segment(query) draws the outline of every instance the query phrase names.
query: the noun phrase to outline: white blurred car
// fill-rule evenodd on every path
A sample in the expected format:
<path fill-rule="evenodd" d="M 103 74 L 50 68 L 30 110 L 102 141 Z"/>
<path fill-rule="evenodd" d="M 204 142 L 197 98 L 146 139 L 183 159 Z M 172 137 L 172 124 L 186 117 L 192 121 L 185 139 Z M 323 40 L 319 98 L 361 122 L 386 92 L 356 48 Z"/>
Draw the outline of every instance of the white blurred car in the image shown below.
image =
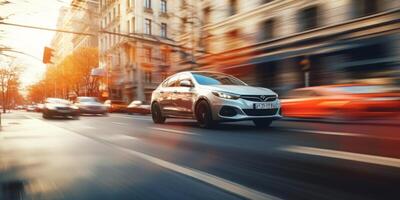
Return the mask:
<path fill-rule="evenodd" d="M 78 107 L 81 114 L 99 114 L 106 115 L 107 113 L 107 107 L 103 104 L 95 97 L 77 97 L 75 104 Z"/>

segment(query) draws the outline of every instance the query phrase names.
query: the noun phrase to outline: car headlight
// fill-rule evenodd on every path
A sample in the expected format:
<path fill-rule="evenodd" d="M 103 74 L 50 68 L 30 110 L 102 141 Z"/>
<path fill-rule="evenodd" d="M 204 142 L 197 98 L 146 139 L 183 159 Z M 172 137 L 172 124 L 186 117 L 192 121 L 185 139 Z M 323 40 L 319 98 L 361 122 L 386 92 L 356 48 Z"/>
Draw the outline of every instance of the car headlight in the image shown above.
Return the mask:
<path fill-rule="evenodd" d="M 216 96 L 221 98 L 228 99 L 233 99 L 233 100 L 241 98 L 240 97 L 240 95 L 235 94 L 231 93 L 216 91 L 211 92 Z"/>

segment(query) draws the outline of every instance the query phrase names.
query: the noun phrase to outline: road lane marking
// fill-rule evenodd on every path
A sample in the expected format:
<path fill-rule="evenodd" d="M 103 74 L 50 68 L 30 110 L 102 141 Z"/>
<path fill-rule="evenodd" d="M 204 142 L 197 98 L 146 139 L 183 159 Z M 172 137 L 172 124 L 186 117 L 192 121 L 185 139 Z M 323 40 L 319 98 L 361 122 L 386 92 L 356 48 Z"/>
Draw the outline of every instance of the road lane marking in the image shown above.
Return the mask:
<path fill-rule="evenodd" d="M 354 133 L 339 132 L 323 131 L 313 130 L 295 129 L 285 129 L 283 130 L 290 131 L 306 133 L 309 133 L 327 135 L 331 135 L 344 136 L 357 137 L 366 138 L 379 139 L 396 140 L 400 140 L 400 136 L 399 138 L 393 137 L 378 136 L 362 134 Z"/>
<path fill-rule="evenodd" d="M 123 126 L 128 125 L 128 123 L 114 122 L 110 122 L 114 124 Z"/>
<path fill-rule="evenodd" d="M 121 147 L 103 138 L 90 136 L 73 131 L 65 129 L 38 119 L 32 118 L 32 119 L 44 124 L 57 128 L 72 134 L 81 136 L 106 145 L 111 148 L 125 152 L 129 154 L 134 155 L 166 169 L 173 171 L 203 182 L 231 193 L 248 199 L 261 200 L 281 200 L 280 198 L 267 194 L 233 182 L 213 175 L 202 171 L 178 165 L 158 158 L 139 152 L 123 147 Z"/>
<path fill-rule="evenodd" d="M 104 137 L 100 137 L 103 139 L 108 140 L 118 141 L 119 140 L 138 140 L 138 138 L 132 136 L 126 135 L 122 135 L 118 134 L 116 135 L 112 135 Z"/>
<path fill-rule="evenodd" d="M 331 135 L 346 136 L 361 137 L 365 135 L 353 133 L 339 132 L 324 131 L 312 130 L 296 129 L 284 129 L 286 130 L 298 132 L 309 133 L 320 134 L 327 135 Z"/>
<path fill-rule="evenodd" d="M 281 148 L 281 150 L 296 153 L 319 156 L 342 159 L 367 163 L 373 164 L 393 167 L 400 168 L 400 159 L 371 155 L 342 151 L 325 149 L 311 147 L 299 146 L 289 146 Z"/>
<path fill-rule="evenodd" d="M 216 187 L 229 192 L 243 197 L 247 199 L 262 200 L 280 200 L 280 198 L 264 193 L 254 190 L 250 188 L 230 181 L 213 175 L 205 172 L 187 167 L 184 167 L 161 159 L 142 153 L 129 149 L 113 145 L 114 147 L 120 149 L 120 150 L 136 156 L 148 161 L 152 163 L 175 172 L 188 176 Z"/>
<path fill-rule="evenodd" d="M 114 117 L 119 118 L 130 119 L 141 120 L 148 121 L 152 121 L 152 119 L 150 118 L 134 117 L 124 116 L 111 116 Z"/>
<path fill-rule="evenodd" d="M 175 129 L 160 128 L 155 127 L 151 128 L 151 129 L 155 130 L 168 132 L 180 134 L 195 135 L 199 135 L 196 133 L 194 133 L 186 131 L 174 130 Z"/>

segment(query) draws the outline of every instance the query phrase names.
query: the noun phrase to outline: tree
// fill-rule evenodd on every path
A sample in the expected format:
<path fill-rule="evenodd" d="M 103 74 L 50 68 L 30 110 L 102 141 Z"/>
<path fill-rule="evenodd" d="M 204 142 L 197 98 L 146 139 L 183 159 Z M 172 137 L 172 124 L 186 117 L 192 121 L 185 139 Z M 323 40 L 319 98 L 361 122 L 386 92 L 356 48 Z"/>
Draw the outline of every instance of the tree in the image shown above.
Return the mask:
<path fill-rule="evenodd" d="M 2 102 L 3 109 L 3 113 L 5 113 L 7 108 L 9 107 L 10 97 L 14 90 L 14 94 L 18 89 L 19 81 L 18 82 L 20 71 L 20 66 L 14 61 L 16 60 L 12 60 L 9 64 L 1 67 L 0 70 L 0 87 Z"/>

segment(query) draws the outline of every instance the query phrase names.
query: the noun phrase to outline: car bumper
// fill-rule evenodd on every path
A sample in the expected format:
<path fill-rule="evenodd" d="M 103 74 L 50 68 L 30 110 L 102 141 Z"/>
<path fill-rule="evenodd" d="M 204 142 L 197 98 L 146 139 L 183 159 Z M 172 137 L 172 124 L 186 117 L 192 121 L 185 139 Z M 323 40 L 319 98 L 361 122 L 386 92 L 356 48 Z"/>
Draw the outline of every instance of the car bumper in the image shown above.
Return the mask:
<path fill-rule="evenodd" d="M 79 115 L 79 111 L 75 110 L 47 110 L 45 111 L 47 115 L 56 116 L 75 116 Z"/>
<path fill-rule="evenodd" d="M 272 109 L 261 109 L 263 110 L 254 109 L 254 104 L 259 102 L 255 102 L 242 99 L 232 100 L 224 99 L 215 97 L 210 103 L 213 115 L 213 120 L 220 121 L 241 121 L 259 119 L 266 119 L 277 120 L 282 119 L 280 103 L 278 99 L 272 102 L 280 105 L 278 108 Z M 222 115 L 221 110 L 227 107 L 234 110 L 236 114 L 232 116 Z"/>
<path fill-rule="evenodd" d="M 107 110 L 103 109 L 96 109 L 84 108 L 80 108 L 80 113 L 83 114 L 103 114 L 107 112 Z"/>

